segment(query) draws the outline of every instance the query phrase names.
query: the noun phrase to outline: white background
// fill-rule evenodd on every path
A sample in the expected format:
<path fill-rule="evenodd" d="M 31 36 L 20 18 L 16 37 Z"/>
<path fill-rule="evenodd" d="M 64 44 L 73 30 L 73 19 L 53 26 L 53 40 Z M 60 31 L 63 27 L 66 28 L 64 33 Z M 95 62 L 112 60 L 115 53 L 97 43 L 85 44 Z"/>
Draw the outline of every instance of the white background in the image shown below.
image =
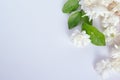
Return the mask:
<path fill-rule="evenodd" d="M 99 60 L 106 57 L 103 55 L 107 53 L 107 51 L 105 47 L 96 47 L 92 45 L 89 46 L 85 48 L 77 48 L 73 46 L 69 38 L 70 32 L 67 27 L 67 20 L 68 16 L 61 11 L 62 7 L 65 2 L 64 0 L 0 0 L 0 80 L 99 80 L 99 76 L 97 74 L 94 69 L 94 64 Z"/>

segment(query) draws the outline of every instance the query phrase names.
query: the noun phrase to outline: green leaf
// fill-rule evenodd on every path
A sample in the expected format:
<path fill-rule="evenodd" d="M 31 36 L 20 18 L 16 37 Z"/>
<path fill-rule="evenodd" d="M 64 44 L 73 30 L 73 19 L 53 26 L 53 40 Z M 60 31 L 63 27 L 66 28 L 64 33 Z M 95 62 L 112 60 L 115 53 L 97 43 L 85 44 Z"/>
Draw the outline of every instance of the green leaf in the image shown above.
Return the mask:
<path fill-rule="evenodd" d="M 106 45 L 105 41 L 105 37 L 104 34 L 99 31 L 93 26 L 86 23 L 83 23 L 82 26 L 82 30 L 85 30 L 88 35 L 90 35 L 91 42 L 96 45 L 99 46 L 105 46 Z"/>
<path fill-rule="evenodd" d="M 92 21 L 93 20 L 89 21 L 89 17 L 84 15 L 87 14 L 82 10 L 80 11 L 82 15 L 81 17 L 82 21 L 88 24 L 92 25 Z"/>
<path fill-rule="evenodd" d="M 68 24 L 70 30 L 71 29 L 75 27 L 80 23 L 80 19 L 81 15 L 80 11 L 78 11 L 76 12 L 71 15 L 70 16 L 68 20 Z"/>
<path fill-rule="evenodd" d="M 71 15 L 70 16 L 68 20 L 68 25 L 70 30 L 71 29 L 75 27 L 80 23 L 84 23 L 84 22 L 88 24 L 92 25 L 92 21 L 93 20 L 89 21 L 89 17 L 88 16 L 84 16 L 85 14 L 85 13 L 82 9 L 81 11 L 77 11 L 75 12 Z"/>
<path fill-rule="evenodd" d="M 77 10 L 77 9 L 79 6 L 79 0 L 68 0 L 64 5 L 62 9 L 63 12 L 66 13 L 71 13 L 73 11 Z"/>

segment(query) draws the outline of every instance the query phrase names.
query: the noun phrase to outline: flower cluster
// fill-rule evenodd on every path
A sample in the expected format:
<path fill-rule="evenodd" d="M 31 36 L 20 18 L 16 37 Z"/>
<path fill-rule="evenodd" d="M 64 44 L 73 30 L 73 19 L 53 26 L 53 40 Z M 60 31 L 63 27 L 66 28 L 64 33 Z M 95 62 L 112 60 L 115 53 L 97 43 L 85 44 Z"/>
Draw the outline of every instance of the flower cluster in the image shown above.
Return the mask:
<path fill-rule="evenodd" d="M 120 2 L 117 0 L 80 0 L 79 4 L 80 4 L 82 9 L 85 11 L 87 17 L 88 15 L 91 21 L 92 18 L 93 20 L 98 18 L 102 21 L 100 22 L 101 24 L 102 32 L 103 32 L 106 38 L 106 44 L 107 42 L 108 46 L 110 46 L 114 47 L 111 52 L 110 54 L 110 58 L 109 59 L 101 60 L 101 61 L 97 63 L 95 68 L 96 70 L 103 78 L 104 79 L 108 78 L 111 73 L 116 72 L 120 72 L 120 39 L 119 35 L 120 37 L 120 32 L 118 28 L 118 27 L 120 24 Z"/>
<path fill-rule="evenodd" d="M 87 33 L 86 35 L 86 31 L 84 31 L 80 32 L 79 30 L 75 30 L 72 35 L 71 38 L 75 46 L 80 47 L 84 47 L 88 45 L 90 45 L 88 44 L 92 41 L 89 39 L 90 37 Z"/>
<path fill-rule="evenodd" d="M 104 46 L 107 44 L 108 47 L 112 47 L 110 55 L 110 58 L 103 60 L 102 60 L 96 64 L 95 68 L 98 73 L 104 78 L 102 79 L 105 79 L 110 76 L 108 75 L 114 72 L 120 72 L 120 26 L 119 28 L 120 22 L 120 1 L 118 0 L 68 0 L 65 4 L 63 8 L 63 12 L 65 13 L 69 13 L 70 15 L 69 19 L 68 20 L 68 25 L 69 29 L 70 29 L 74 28 L 80 24 L 81 28 L 81 32 L 80 30 L 75 30 L 72 35 L 71 38 L 73 43 L 78 47 L 83 47 L 87 46 L 90 42 L 98 46 Z M 94 26 L 92 22 L 92 21 L 96 21 L 94 20 L 98 19 L 101 21 L 99 22 L 101 25 L 101 31 L 95 27 Z M 80 5 L 80 9 L 79 7 Z"/>
<path fill-rule="evenodd" d="M 101 20 L 101 24 L 103 28 L 103 31 L 106 37 L 106 42 L 110 42 L 113 38 L 117 36 L 118 31 L 117 30 L 118 24 L 119 26 L 120 18 L 119 20 L 120 16 L 119 18 L 120 14 L 120 2 L 119 2 L 116 0 L 80 0 L 79 4 L 80 4 L 82 9 L 87 13 L 85 14 L 91 18 L 89 19 L 93 19 L 93 20 L 97 18 L 100 18 Z"/>
<path fill-rule="evenodd" d="M 98 18 L 102 21 L 100 22 L 101 24 L 102 32 L 104 33 L 106 42 L 107 44 L 111 43 L 111 42 L 120 32 L 118 28 L 120 20 L 119 17 L 120 19 L 120 2 L 117 1 L 119 0 L 99 0 L 101 1 L 97 0 L 80 0 L 79 4 L 81 5 L 81 9 L 84 10 L 85 14 L 86 12 L 85 16 L 89 16 L 89 20 L 93 20 Z M 81 42 L 79 41 L 77 42 L 75 43 L 77 43 Z M 83 45 L 78 44 L 81 46 Z"/>
<path fill-rule="evenodd" d="M 119 58 L 109 59 L 102 60 L 96 64 L 95 70 L 99 73 L 97 74 L 100 74 L 103 80 L 105 80 L 109 78 L 110 76 L 110 74 L 115 73 L 116 73 L 120 72 L 120 57 Z M 120 56 L 120 54 L 118 55 Z"/>
<path fill-rule="evenodd" d="M 110 77 L 110 74 L 114 73 L 118 73 L 119 72 L 120 74 L 120 36 L 116 36 L 118 37 L 115 37 L 115 39 L 113 39 L 111 44 L 109 44 L 110 49 L 109 47 L 110 51 L 110 58 L 108 59 L 102 60 L 96 64 L 95 69 L 98 73 L 102 76 L 103 80 L 105 80 Z"/>

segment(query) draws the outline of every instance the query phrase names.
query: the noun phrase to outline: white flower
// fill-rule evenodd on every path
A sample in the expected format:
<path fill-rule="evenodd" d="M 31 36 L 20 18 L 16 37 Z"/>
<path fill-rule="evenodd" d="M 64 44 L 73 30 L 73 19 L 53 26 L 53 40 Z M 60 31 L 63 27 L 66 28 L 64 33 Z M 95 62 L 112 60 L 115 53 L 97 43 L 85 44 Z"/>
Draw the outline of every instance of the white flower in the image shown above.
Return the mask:
<path fill-rule="evenodd" d="M 114 37 L 117 33 L 117 31 L 115 27 L 109 27 L 105 29 L 104 34 L 109 37 Z"/>
<path fill-rule="evenodd" d="M 90 19 L 94 19 L 102 16 L 103 18 L 102 23 L 105 28 L 107 24 L 108 27 L 109 25 L 108 24 L 115 26 L 119 23 L 119 17 L 115 15 L 112 14 L 115 14 L 116 11 L 120 11 L 120 3 L 112 10 L 114 11 L 109 11 L 106 5 L 108 5 L 114 1 L 112 0 L 80 0 L 79 4 L 81 5 L 81 10 L 82 8 L 85 12 L 87 16 L 89 16 Z"/>
<path fill-rule="evenodd" d="M 80 47 L 84 47 L 88 45 L 91 41 L 89 38 L 91 37 L 87 34 L 86 33 L 85 31 L 80 32 L 79 30 L 75 30 L 72 35 L 71 37 L 73 42 L 75 46 Z"/>
<path fill-rule="evenodd" d="M 111 62 L 111 66 L 116 72 L 120 72 L 120 58 L 115 58 L 117 59 L 113 59 Z"/>
<path fill-rule="evenodd" d="M 88 10 L 85 10 L 86 14 L 86 15 L 90 17 L 90 19 L 94 19 L 102 16 L 103 17 L 105 17 L 107 14 L 107 16 L 111 13 L 103 6 L 95 5 L 97 6 L 95 6 Z"/>
<path fill-rule="evenodd" d="M 107 27 L 103 33 L 105 34 L 106 38 L 106 42 L 110 42 L 112 40 L 117 36 L 117 32 L 118 32 L 116 28 L 114 27 Z"/>
<path fill-rule="evenodd" d="M 110 63 L 109 59 L 105 59 L 107 60 L 102 60 L 96 64 L 95 69 L 101 76 L 104 72 L 108 67 L 108 66 Z"/>
<path fill-rule="evenodd" d="M 120 58 L 115 58 L 117 59 L 113 58 L 115 59 L 109 59 L 103 60 L 97 63 L 95 67 L 95 69 L 100 76 L 101 76 L 103 80 L 106 79 L 108 79 L 113 73 L 117 73 L 120 72 Z"/>
<path fill-rule="evenodd" d="M 117 72 L 112 68 L 107 68 L 109 69 L 105 69 L 104 72 L 101 76 L 103 80 L 105 80 L 109 79 L 112 75 L 113 74 Z"/>
<path fill-rule="evenodd" d="M 108 10 L 106 7 L 100 5 L 86 6 L 85 5 L 83 1 L 83 0 L 80 1 L 81 9 L 83 9 L 84 10 L 87 16 L 89 16 L 90 19 L 94 19 L 102 16 L 102 17 L 106 17 L 110 15 L 112 13 L 109 11 Z M 93 0 L 93 2 L 94 2 L 94 1 Z"/>
<path fill-rule="evenodd" d="M 117 67 L 112 65 L 114 65 L 114 62 L 113 64 L 114 61 L 112 62 L 108 59 L 105 60 L 103 60 L 97 63 L 95 69 L 97 72 L 102 78 L 104 80 L 108 79 L 112 73 L 116 73 L 117 72 L 115 68 Z"/>
<path fill-rule="evenodd" d="M 101 76 L 103 80 L 109 78 L 110 74 L 112 71 L 112 70 L 109 59 L 105 59 L 107 60 L 102 60 L 96 64 L 95 69 L 100 76 Z"/>
<path fill-rule="evenodd" d="M 110 14 L 109 17 L 104 17 L 102 20 L 102 26 L 106 28 L 106 27 L 113 26 L 113 27 L 118 25 L 120 21 L 119 16 L 113 15 L 115 14 Z"/>

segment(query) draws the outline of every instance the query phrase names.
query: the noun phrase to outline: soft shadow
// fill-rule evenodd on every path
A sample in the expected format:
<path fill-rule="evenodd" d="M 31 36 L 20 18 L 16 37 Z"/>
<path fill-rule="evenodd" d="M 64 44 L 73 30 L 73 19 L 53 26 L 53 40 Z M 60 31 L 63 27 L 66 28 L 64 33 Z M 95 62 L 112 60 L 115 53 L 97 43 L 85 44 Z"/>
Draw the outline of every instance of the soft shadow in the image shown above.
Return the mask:
<path fill-rule="evenodd" d="M 94 54 L 95 52 L 95 56 L 93 57 L 95 57 L 93 61 L 93 65 L 95 68 L 95 64 L 104 59 L 108 59 L 109 57 L 102 54 L 101 53 L 98 48 L 97 50 L 95 50 Z"/>

